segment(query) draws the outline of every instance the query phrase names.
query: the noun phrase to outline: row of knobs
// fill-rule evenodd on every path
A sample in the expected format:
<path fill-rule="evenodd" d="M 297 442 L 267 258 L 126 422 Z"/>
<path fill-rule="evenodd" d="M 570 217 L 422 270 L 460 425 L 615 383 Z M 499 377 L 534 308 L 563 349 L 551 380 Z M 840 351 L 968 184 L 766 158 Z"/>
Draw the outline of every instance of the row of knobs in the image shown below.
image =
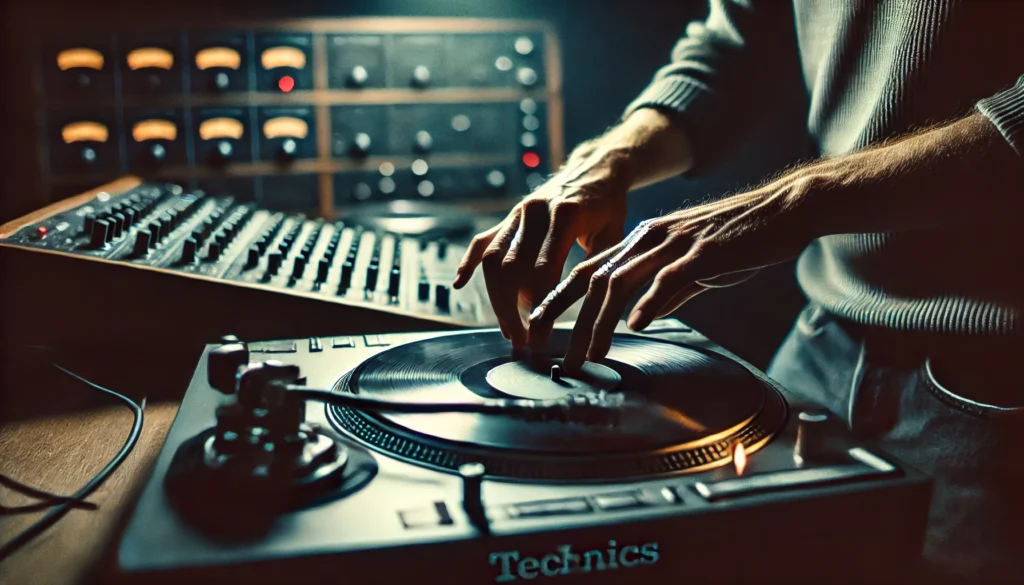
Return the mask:
<path fill-rule="evenodd" d="M 373 142 L 371 137 L 368 133 L 360 132 L 353 135 L 349 149 L 352 155 L 357 156 L 365 156 L 369 154 Z M 415 152 L 424 154 L 430 152 L 433 146 L 433 138 L 431 134 L 424 130 L 419 130 L 414 136 L 412 145 Z"/>
<path fill-rule="evenodd" d="M 83 219 L 83 234 L 89 235 L 91 248 L 100 249 L 110 242 L 122 236 L 128 229 L 139 221 L 145 216 L 151 213 L 160 200 L 156 198 L 144 198 L 134 193 L 128 200 L 120 202 L 112 206 L 106 213 L 86 215 Z"/>
<path fill-rule="evenodd" d="M 137 232 L 132 254 L 137 257 L 144 256 L 161 242 L 183 222 L 193 215 L 199 209 L 198 200 L 189 200 L 181 207 L 169 209 Z"/>
<path fill-rule="evenodd" d="M 183 243 L 180 260 L 180 264 L 190 264 L 195 262 L 200 251 L 206 245 L 206 253 L 202 261 L 213 262 L 219 260 L 224 251 L 236 238 L 252 217 L 253 209 L 247 206 L 226 210 L 216 210 L 195 228 L 190 236 Z"/>

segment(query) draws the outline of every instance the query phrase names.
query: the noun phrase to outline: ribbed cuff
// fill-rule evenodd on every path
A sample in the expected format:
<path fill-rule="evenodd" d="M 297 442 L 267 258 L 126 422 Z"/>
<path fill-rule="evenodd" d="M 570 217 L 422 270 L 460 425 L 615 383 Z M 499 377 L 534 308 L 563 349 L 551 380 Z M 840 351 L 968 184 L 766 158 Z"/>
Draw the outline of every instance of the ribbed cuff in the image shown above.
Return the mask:
<path fill-rule="evenodd" d="M 655 108 L 675 114 L 689 141 L 693 148 L 694 156 L 694 165 L 686 172 L 686 176 L 696 176 L 717 164 L 720 150 L 716 135 L 711 133 L 711 129 L 716 125 L 717 116 L 712 112 L 717 98 L 710 89 L 690 78 L 675 76 L 656 79 L 635 99 L 624 109 L 623 120 L 640 108 Z M 719 133 L 723 130 L 719 121 Z"/>
<path fill-rule="evenodd" d="M 1021 76 L 1014 86 L 982 100 L 977 103 L 977 109 L 994 124 L 1018 155 L 1024 157 L 1024 76 Z"/>

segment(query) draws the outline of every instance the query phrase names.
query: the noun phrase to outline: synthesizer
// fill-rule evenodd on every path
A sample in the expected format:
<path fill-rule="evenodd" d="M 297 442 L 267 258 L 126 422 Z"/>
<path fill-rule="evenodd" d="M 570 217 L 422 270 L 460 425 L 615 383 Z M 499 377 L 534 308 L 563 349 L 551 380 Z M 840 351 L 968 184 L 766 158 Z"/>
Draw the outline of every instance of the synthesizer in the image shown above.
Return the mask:
<path fill-rule="evenodd" d="M 263 339 L 288 331 L 301 337 L 339 331 L 348 334 L 379 334 L 402 330 L 451 329 L 495 324 L 481 277 L 460 291 L 450 287 L 467 238 L 476 228 L 470 220 L 461 230 L 451 221 L 416 235 L 389 230 L 373 218 L 326 219 L 262 208 L 254 203 L 129 177 L 47 208 L 0 228 L 0 255 L 8 275 L 20 275 L 5 281 L 4 321 L 20 334 L 42 343 L 139 342 L 157 335 L 189 344 L 201 344 L 228 331 L 244 331 Z"/>

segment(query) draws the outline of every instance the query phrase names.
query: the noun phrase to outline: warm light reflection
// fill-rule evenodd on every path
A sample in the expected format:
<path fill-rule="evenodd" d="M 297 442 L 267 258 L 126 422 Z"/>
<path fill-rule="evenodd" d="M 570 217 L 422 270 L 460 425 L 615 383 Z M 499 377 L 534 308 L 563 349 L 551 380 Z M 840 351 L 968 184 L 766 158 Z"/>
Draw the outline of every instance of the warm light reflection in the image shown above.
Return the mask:
<path fill-rule="evenodd" d="M 244 130 L 243 124 L 239 120 L 232 118 L 220 117 L 206 120 L 199 125 L 199 132 L 201 139 L 206 140 L 217 138 L 226 138 L 239 139 L 243 136 Z"/>
<path fill-rule="evenodd" d="M 199 70 L 204 70 L 215 67 L 225 68 L 238 70 L 241 65 L 241 56 L 237 50 L 227 47 L 209 47 L 201 50 L 196 53 L 195 60 L 196 65 Z"/>
<path fill-rule="evenodd" d="M 75 68 L 90 68 L 98 71 L 103 69 L 104 61 L 104 57 L 99 51 L 89 48 L 73 48 L 60 51 L 57 56 L 57 62 L 58 68 L 62 71 Z"/>
<path fill-rule="evenodd" d="M 104 142 L 108 141 L 109 131 L 105 125 L 92 121 L 81 121 L 68 124 L 63 127 L 61 133 L 62 140 L 67 144 L 81 141 Z"/>
<path fill-rule="evenodd" d="M 285 137 L 306 138 L 308 133 L 308 125 L 306 121 L 298 118 L 282 116 L 270 119 L 265 122 L 263 126 L 263 131 L 266 138 L 271 139 Z"/>
<path fill-rule="evenodd" d="M 174 55 L 165 49 L 154 47 L 145 47 L 132 50 L 127 55 L 126 59 L 129 69 L 136 70 L 146 68 L 157 68 L 167 70 L 171 69 L 174 62 Z"/>
<path fill-rule="evenodd" d="M 745 449 L 742 443 L 738 441 L 734 446 L 732 455 L 734 468 L 737 476 L 741 476 L 746 468 L 747 462 L 747 458 Z"/>
<path fill-rule="evenodd" d="M 132 132 L 133 139 L 138 142 L 157 139 L 172 141 L 176 139 L 177 132 L 177 128 L 175 124 L 169 120 L 157 119 L 149 119 L 140 121 L 133 125 Z"/>
<path fill-rule="evenodd" d="M 305 67 L 306 59 L 305 53 L 294 47 L 282 46 L 265 49 L 261 55 L 261 63 L 264 69 L 269 70 L 281 67 L 289 67 L 297 69 L 301 69 Z"/>

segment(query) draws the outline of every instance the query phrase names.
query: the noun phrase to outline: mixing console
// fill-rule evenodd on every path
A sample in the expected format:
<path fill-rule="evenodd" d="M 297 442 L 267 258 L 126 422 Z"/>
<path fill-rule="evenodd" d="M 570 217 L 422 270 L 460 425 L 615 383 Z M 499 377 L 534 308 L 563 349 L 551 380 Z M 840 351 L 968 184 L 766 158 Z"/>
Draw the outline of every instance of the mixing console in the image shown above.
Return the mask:
<path fill-rule="evenodd" d="M 145 184 L 119 194 L 99 193 L 91 200 L 15 232 L 5 243 L 120 262 L 307 295 L 334 302 L 372 305 L 470 324 L 488 324 L 492 318 L 485 296 L 476 286 L 457 291 L 449 288 L 464 248 L 447 240 L 443 235 L 411 237 L 376 229 L 372 224 L 317 219 L 259 208 L 254 203 L 239 203 L 229 196 L 210 196 L 175 185 Z"/>

